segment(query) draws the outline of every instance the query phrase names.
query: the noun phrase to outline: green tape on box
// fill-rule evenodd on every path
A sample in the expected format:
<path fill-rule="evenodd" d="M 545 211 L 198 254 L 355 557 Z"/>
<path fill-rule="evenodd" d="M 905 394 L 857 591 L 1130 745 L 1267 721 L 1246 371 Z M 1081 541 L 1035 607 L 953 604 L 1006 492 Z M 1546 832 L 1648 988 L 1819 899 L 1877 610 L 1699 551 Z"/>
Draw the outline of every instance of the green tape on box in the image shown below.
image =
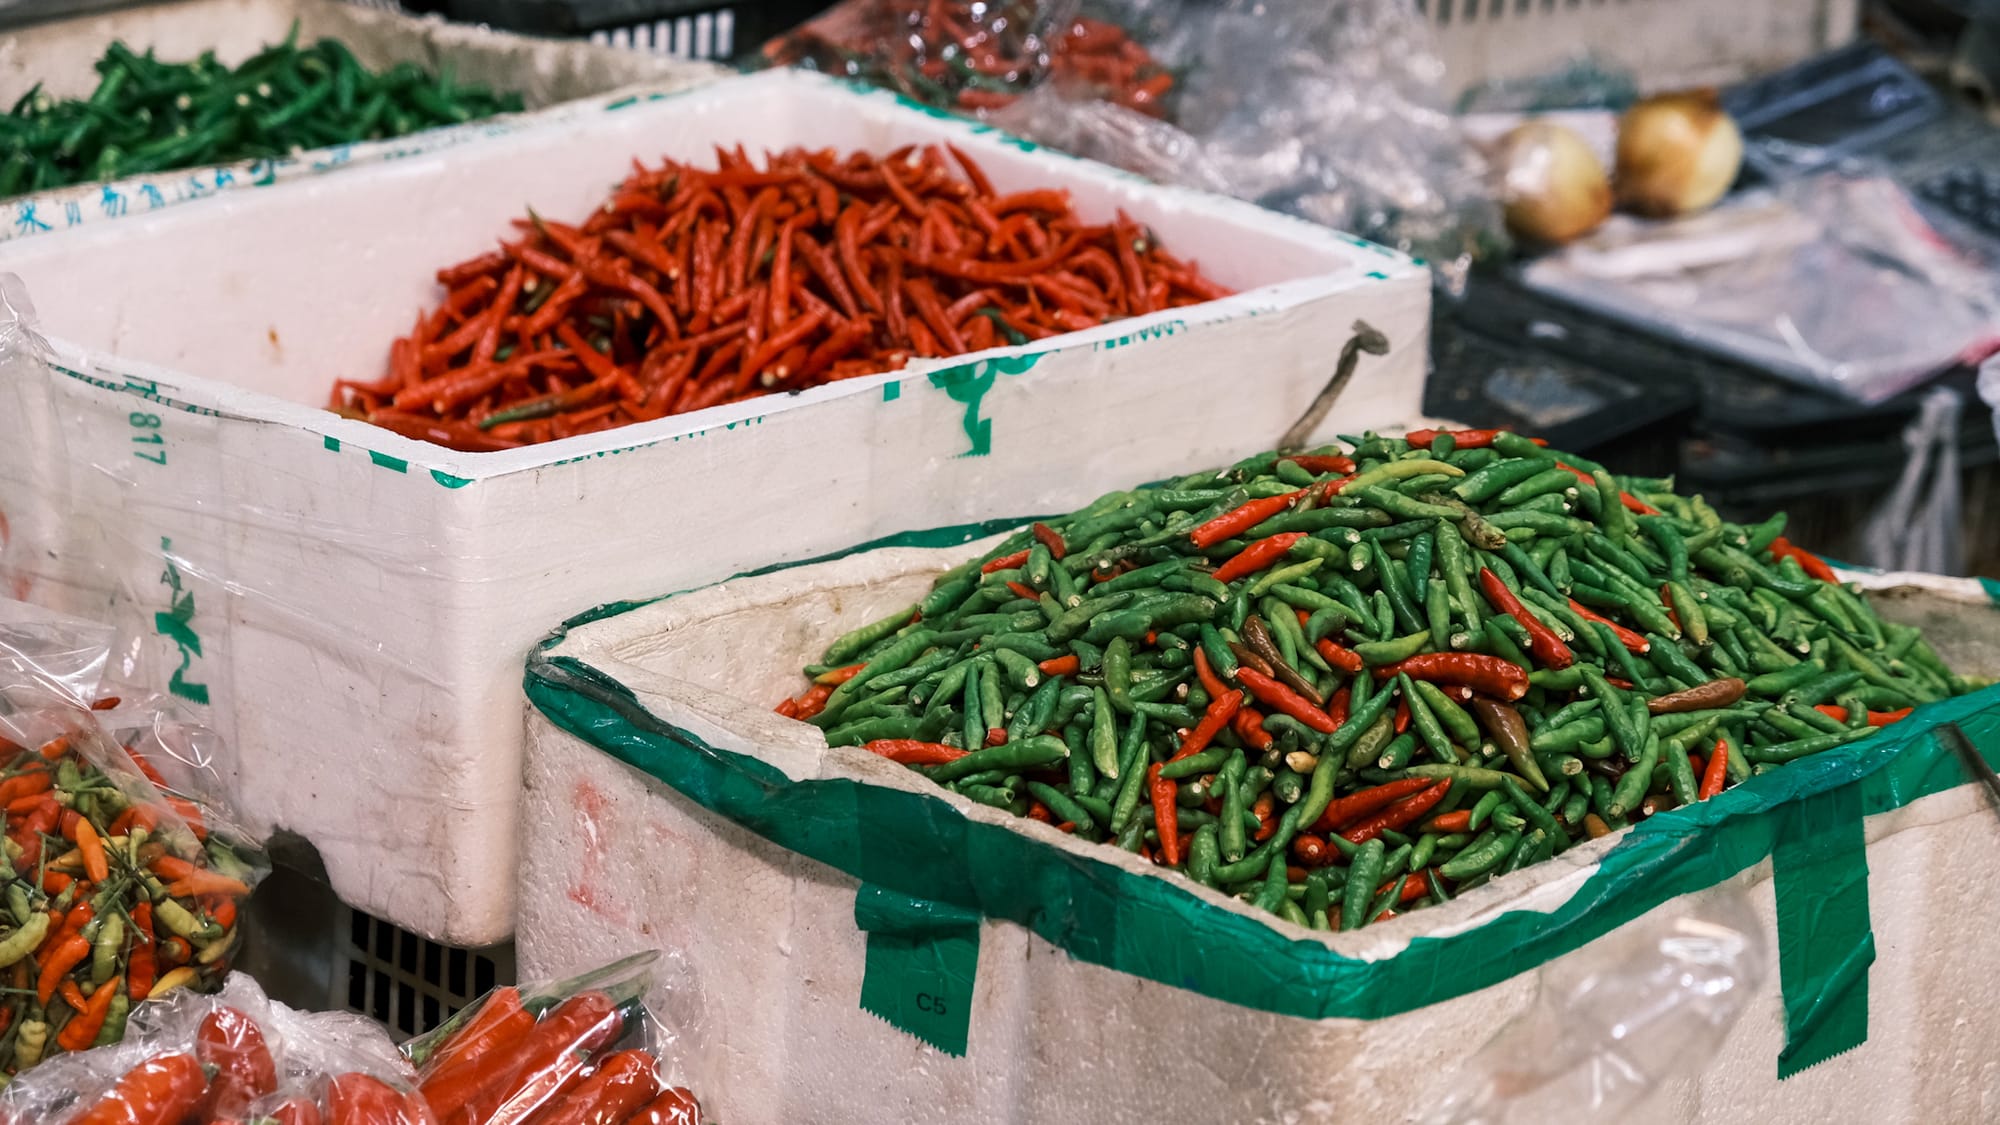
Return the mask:
<path fill-rule="evenodd" d="M 1129 870 L 1031 838 L 1013 826 L 970 817 L 939 792 L 935 795 L 869 785 L 844 777 L 794 779 L 751 754 L 713 744 L 650 711 L 613 678 L 581 661 L 555 652 L 561 630 L 532 654 L 524 684 L 531 703 L 553 724 L 782 847 L 831 866 L 866 885 L 944 910 L 1017 923 L 1083 961 L 1254 1009 L 1305 1018 L 1386 1018 L 1486 988 L 1568 953 L 1676 897 L 1713 886 L 1776 854 L 1800 829 L 1800 817 L 1837 825 L 1856 802 L 1861 816 L 1877 814 L 1970 782 L 1961 764 L 1930 733 L 1939 724 L 1956 721 L 1989 760 L 2000 761 L 2000 686 L 1933 704 L 1872 736 L 1764 774 L 1706 801 L 1657 815 L 1631 828 L 1566 900 L 1545 911 L 1509 911 L 1462 933 L 1414 938 L 1399 955 L 1373 960 L 1349 958 L 1282 923 L 1233 912 L 1196 894 L 1187 880 Z M 1786 981 L 1787 1006 L 1798 1005 L 1787 1066 L 1795 1071 L 1852 1032 L 1838 1006 L 1864 995 L 1851 980 L 1866 961 L 1843 955 L 1826 964 L 1814 957 Z M 1781 941 L 1818 941 L 1813 874 L 1847 862 L 1857 885 L 1866 869 L 1849 858 L 1789 854 L 1783 862 L 1803 904 Z M 946 546 L 1014 524 L 996 523 L 894 536 L 893 546 Z M 573 627 L 635 608 L 621 603 L 576 618 Z M 1834 806 L 1814 810 L 1810 802 L 1844 789 Z"/>
<path fill-rule="evenodd" d="M 1782 1079 L 1861 1044 L 1867 1037 L 1867 975 L 1876 953 L 1869 916 L 1868 871 L 1859 782 L 1799 800 L 1788 808 L 1791 824 L 1772 854 L 1782 997 L 1786 1014 L 1786 1043 L 1778 1058 L 1778 1077 Z"/>
<path fill-rule="evenodd" d="M 860 1007 L 949 1055 L 966 1055 L 979 941 L 979 916 L 866 884 L 857 893 L 855 908 L 856 927 L 868 935 Z"/>

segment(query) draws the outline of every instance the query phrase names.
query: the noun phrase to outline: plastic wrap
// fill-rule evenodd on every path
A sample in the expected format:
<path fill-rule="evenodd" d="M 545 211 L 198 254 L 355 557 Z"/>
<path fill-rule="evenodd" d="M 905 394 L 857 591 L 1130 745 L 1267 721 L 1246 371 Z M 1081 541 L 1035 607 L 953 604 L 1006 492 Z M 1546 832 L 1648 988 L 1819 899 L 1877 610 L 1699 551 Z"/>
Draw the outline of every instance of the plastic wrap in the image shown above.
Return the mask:
<path fill-rule="evenodd" d="M 112 632 L 105 627 L 0 600 L 0 804 L 4 804 L 9 877 L 0 941 L 8 988 L 0 1007 L 0 1071 L 22 1070 L 49 1054 L 116 1042 L 138 1002 L 189 988 L 213 988 L 225 977 L 238 940 L 237 905 L 269 868 L 260 849 L 215 801 L 214 735 L 181 719 L 164 699 L 109 696 L 100 681 Z"/>
<path fill-rule="evenodd" d="M 419 1089 L 433 1112 L 446 1125 L 507 1125 L 528 1120 L 569 1125 L 699 1125 L 702 1114 L 692 1092 L 675 1084 L 671 1064 L 688 1024 L 662 1019 L 644 1004 L 662 955 L 649 951 L 566 980 L 499 987 L 437 1029 L 405 1045 L 405 1052 L 419 1067 Z"/>
<path fill-rule="evenodd" d="M 1502 1026 L 1462 1066 L 1462 1078 L 1444 1104 L 1426 1118 L 1427 1125 L 1499 1125 L 1554 1120 L 1584 1112 L 1590 1120 L 1608 1120 L 1638 1107 L 1665 1079 L 1697 1072 L 1721 1045 L 1768 971 L 1763 931 L 1740 890 L 1672 905 L 1581 950 L 1559 970 L 1537 970 L 1535 1003 Z"/>
<path fill-rule="evenodd" d="M 766 47 L 773 62 L 796 62 L 889 85 L 931 105 L 973 113 L 1029 139 L 1161 180 L 1237 196 L 1417 253 L 1454 275 L 1499 222 L 1483 184 L 1483 163 L 1446 113 L 1442 69 L 1420 12 L 1398 0 L 1348 0 L 1330 5 L 1303 0 L 1134 0 L 1078 7 L 1062 0 L 997 8 L 980 2 L 919 6 L 903 0 L 847 0 L 801 31 Z M 1019 34 L 1022 50 L 1002 53 L 994 76 L 983 72 L 981 58 L 989 40 Z M 1115 43 L 1117 65 L 1075 62 L 1077 43 Z"/>
<path fill-rule="evenodd" d="M 379 1024 L 352 1013 L 303 1013 L 266 998 L 253 980 L 238 972 L 214 995 L 184 994 L 136 1012 L 124 1043 L 53 1059 L 8 1086 L 0 1096 L 0 1125 L 208 1125 L 244 1121 L 293 1125 L 439 1125 L 415 1093 L 416 1073 Z"/>
<path fill-rule="evenodd" d="M 1827 174 L 1732 198 L 1708 213 L 1673 223 L 1651 223 L 1619 215 L 1590 236 L 1525 268 L 1526 283 L 1539 291 L 1765 369 L 1778 376 L 1865 403 L 1880 402 L 1959 362 L 1981 359 L 2000 341 L 2000 244 L 1943 215 L 1926 215 L 1895 182 L 1883 176 Z"/>

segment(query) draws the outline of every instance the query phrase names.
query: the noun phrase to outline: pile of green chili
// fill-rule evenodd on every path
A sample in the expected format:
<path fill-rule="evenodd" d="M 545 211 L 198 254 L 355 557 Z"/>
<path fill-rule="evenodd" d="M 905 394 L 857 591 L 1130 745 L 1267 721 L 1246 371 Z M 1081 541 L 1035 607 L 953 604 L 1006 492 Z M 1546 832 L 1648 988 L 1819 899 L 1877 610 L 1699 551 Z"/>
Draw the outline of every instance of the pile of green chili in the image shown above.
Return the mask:
<path fill-rule="evenodd" d="M 412 63 L 402 63 L 378 73 L 360 64 L 344 45 L 329 38 L 298 48 L 296 24 L 289 36 L 231 70 L 209 52 L 189 63 L 164 62 L 114 41 L 95 65 L 101 80 L 88 99 L 54 101 L 35 86 L 0 121 L 0 197 L 77 183 L 103 181 L 141 173 L 275 157 L 321 147 L 394 136 L 523 109 L 520 95 L 454 84 L 448 69 L 435 75 Z"/>
<path fill-rule="evenodd" d="M 1505 431 L 1417 432 L 1346 439 L 1353 452 L 1269 453 L 1163 485 L 1112 494 L 1069 516 L 1033 525 L 942 576 L 921 603 L 841 637 L 807 673 L 814 685 L 778 712 L 821 726 L 831 744 L 865 746 L 971 799 L 1150 857 L 1208 886 L 1315 929 L 1348 929 L 1454 895 L 1578 843 L 1867 734 L 1919 704 L 1968 690 L 1913 628 L 1883 621 L 1820 560 L 1783 540 L 1784 516 L 1740 527 L 1662 480 L 1612 477 L 1603 467 Z"/>

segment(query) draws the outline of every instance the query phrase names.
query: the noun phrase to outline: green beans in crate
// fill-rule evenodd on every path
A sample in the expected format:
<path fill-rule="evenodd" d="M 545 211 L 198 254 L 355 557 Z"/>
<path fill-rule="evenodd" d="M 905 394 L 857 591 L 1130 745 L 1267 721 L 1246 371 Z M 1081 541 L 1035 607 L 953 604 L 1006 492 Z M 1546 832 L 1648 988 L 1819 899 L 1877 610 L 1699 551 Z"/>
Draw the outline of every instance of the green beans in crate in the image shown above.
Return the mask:
<path fill-rule="evenodd" d="M 33 88 L 0 117 L 0 197 L 148 172 L 282 156 L 300 151 L 393 137 L 523 109 L 520 95 L 455 84 L 448 70 L 436 74 L 408 61 L 378 72 L 361 65 L 342 43 L 328 38 L 300 48 L 293 33 L 232 69 L 207 52 L 191 62 L 165 62 L 114 41 L 97 62 L 98 86 L 88 98 L 57 101 Z"/>
<path fill-rule="evenodd" d="M 860 745 L 973 799 L 1142 856 L 1315 929 L 1350 929 L 1435 902 L 1594 837 L 1864 736 L 1920 705 L 1967 691 L 1914 628 L 1883 621 L 1820 560 L 1782 540 L 1782 516 L 1751 528 L 1724 522 L 1704 503 L 1502 431 L 1418 432 L 1293 455 L 1259 454 L 1226 469 L 1109 495 L 1073 514 L 1033 525 L 940 577 L 923 602 L 834 641 L 805 693 L 778 711 L 823 728 L 831 745 Z"/>

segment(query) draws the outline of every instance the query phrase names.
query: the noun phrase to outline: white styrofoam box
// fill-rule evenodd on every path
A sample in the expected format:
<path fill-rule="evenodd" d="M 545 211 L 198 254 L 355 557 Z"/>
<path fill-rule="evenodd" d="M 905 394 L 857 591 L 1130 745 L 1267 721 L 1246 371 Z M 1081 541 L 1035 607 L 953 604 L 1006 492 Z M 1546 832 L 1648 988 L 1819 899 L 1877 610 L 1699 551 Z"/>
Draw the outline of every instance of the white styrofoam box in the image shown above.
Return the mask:
<path fill-rule="evenodd" d="M 342 899 L 372 914 L 460 945 L 497 941 L 512 931 L 523 655 L 552 622 L 608 599 L 654 595 L 907 530 L 1072 509 L 1119 482 L 1168 476 L 1270 445 L 1322 388 L 1358 318 L 1388 335 L 1391 353 L 1367 357 L 1320 433 L 1402 425 L 1418 415 L 1428 319 L 1428 272 L 1392 251 L 1238 202 L 1157 186 L 811 75 L 771 71 L 430 155 L 0 246 L 0 269 L 23 276 L 50 335 L 58 373 L 0 381 L 0 515 L 13 520 L 13 550 L 0 550 L 0 581 L 29 582 L 28 596 L 134 626 L 160 680 L 201 686 L 235 755 L 240 802 L 261 827 L 297 831 L 318 847 Z M 581 215 L 641 156 L 709 160 L 713 143 L 886 150 L 944 139 L 975 155 L 999 189 L 1067 186 L 1081 214 L 1102 220 L 1122 208 L 1239 295 L 1038 342 L 532 448 L 469 455 L 422 444 L 316 408 L 334 377 L 374 377 L 414 310 L 438 299 L 432 270 L 487 250 L 520 214 Z"/>
<path fill-rule="evenodd" d="M 0 201 L 0 242 L 140 214 L 223 192 L 420 153 L 506 133 L 539 120 L 569 118 L 583 107 L 565 104 L 619 91 L 675 89 L 720 78 L 728 72 L 713 64 L 510 34 L 331 0 L 175 0 L 7 30 L 0 38 L 0 105 L 11 105 L 38 85 L 51 98 L 87 97 L 100 79 L 93 65 L 113 41 L 172 62 L 193 60 L 207 50 L 232 67 L 285 38 L 296 22 L 300 45 L 331 37 L 345 44 L 362 64 L 376 70 L 411 61 L 435 71 L 448 66 L 456 82 L 521 93 L 527 112 L 392 138 L 292 153 L 283 157 L 136 175 L 115 181 L 48 189 Z"/>
<path fill-rule="evenodd" d="M 1534 1001 L 1538 974 L 1527 971 L 1429 1006 L 1372 1020 L 1295 1018 L 1236 1004 L 1075 957 L 1012 920 L 980 920 L 966 1052 L 957 1058 L 893 1027 L 858 1004 L 869 965 L 854 877 L 780 846 L 570 732 L 531 709 L 518 953 L 524 974 L 549 977 L 640 947 L 679 949 L 703 995 L 704 1025 L 683 1063 L 716 1116 L 747 1121 L 1074 1121 L 1299 1122 L 1420 1119 L 1468 1081 L 1465 1058 Z M 720 584 L 572 627 L 530 667 L 560 711 L 584 678 L 613 683 L 606 709 L 568 714 L 612 743 L 643 753 L 649 737 L 688 749 L 704 765 L 716 752 L 745 755 L 745 765 L 675 775 L 710 795 L 771 769 L 767 792 L 795 780 L 838 779 L 943 801 L 968 820 L 1022 834 L 1073 858 L 1161 879 L 1290 937 L 1366 962 L 1404 956 L 1418 939 L 1467 934 L 1513 911 L 1554 911 L 1580 892 L 1624 834 L 1589 843 L 1437 906 L 1351 934 L 1310 934 L 1155 869 L 1148 862 L 941 791 L 918 774 L 852 747 L 829 749 L 818 729 L 771 714 L 771 705 L 797 688 L 797 668 L 840 632 L 914 602 L 941 571 L 984 545 L 937 550 L 886 549 Z M 1775 1076 L 1786 1025 L 1776 956 L 1769 954 L 1740 1017 L 1700 1074 L 1662 1084 L 1635 1119 L 1680 1122 L 1985 1120 L 2000 1106 L 2000 1064 L 1993 1059 L 2000 944 L 1985 939 L 2000 919 L 1987 879 L 1940 876 L 1982 870 L 2000 836 L 1989 799 L 1944 757 L 1953 788 L 1865 820 L 1876 951 L 1865 1045 L 1780 1083 Z M 1954 667 L 1989 672 L 2000 667 L 1992 613 L 1978 588 L 1891 579 L 1884 614 L 1958 622 L 1934 639 Z M 1607 943 L 1675 913 L 1724 922 L 1739 898 L 1774 948 L 1773 866 L 1767 857 L 1734 878 L 1672 901 L 1598 940 Z M 1070 905 L 1059 877 L 1022 872 L 1048 889 L 1045 913 L 1088 932 L 1139 923 L 1163 902 Z M 1679 1044 L 1645 1036 L 1662 1011 L 1630 1012 L 1628 1053 L 1656 1069 Z M 2000 687 L 1983 693 L 1972 729 L 1990 758 L 2000 753 Z M 815 838 L 837 840 L 847 819 L 872 823 L 845 792 L 834 793 Z M 757 820 L 809 818 L 812 799 L 790 792 L 746 814 Z M 1239 956 L 1195 921 L 1181 931 L 1188 957 Z M 1550 961 L 1542 976 L 1566 983 L 1601 946 L 1591 943 Z M 1407 970 L 1403 987 L 1429 987 L 1423 970 Z M 1525 1069 L 1548 1044 L 1523 1046 Z M 1326 987 L 1302 971 L 1294 987 Z"/>
<path fill-rule="evenodd" d="M 1849 42 L 1858 31 L 1860 0 L 1620 0 L 1580 3 L 1575 0 L 1419 0 L 1419 7 L 1431 25 L 1444 66 L 1445 87 L 1456 96 L 1486 83 L 1533 80 L 1585 59 L 1631 73 L 1643 92 L 1707 85 L 1722 85 L 1780 69 Z"/>

